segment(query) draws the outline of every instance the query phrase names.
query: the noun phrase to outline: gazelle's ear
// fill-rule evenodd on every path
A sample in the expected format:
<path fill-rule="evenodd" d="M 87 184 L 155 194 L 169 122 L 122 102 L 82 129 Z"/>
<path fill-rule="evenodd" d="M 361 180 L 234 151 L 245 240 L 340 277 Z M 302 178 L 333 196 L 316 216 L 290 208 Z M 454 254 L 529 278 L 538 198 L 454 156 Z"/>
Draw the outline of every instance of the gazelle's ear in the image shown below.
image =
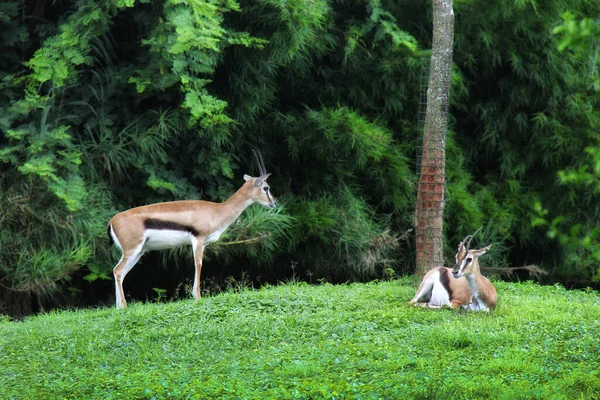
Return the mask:
<path fill-rule="evenodd" d="M 249 181 L 248 180 L 252 179 L 252 177 L 246 174 L 243 176 L 243 177 L 245 181 Z"/>
<path fill-rule="evenodd" d="M 256 186 L 258 186 L 266 180 L 271 174 L 272 173 L 268 173 L 268 174 L 263 175 L 257 178 L 254 184 Z"/>
<path fill-rule="evenodd" d="M 486 253 L 492 246 L 492 244 L 491 244 L 487 246 L 478 250 L 473 251 L 473 254 L 477 257 L 478 257 Z"/>

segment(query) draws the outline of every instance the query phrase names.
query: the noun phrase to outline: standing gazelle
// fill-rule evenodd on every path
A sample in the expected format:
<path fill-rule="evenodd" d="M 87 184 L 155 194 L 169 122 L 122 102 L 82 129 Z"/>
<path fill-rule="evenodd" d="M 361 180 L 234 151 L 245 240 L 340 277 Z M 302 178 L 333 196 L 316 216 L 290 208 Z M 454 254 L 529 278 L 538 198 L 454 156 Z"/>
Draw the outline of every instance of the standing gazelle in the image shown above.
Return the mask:
<path fill-rule="evenodd" d="M 123 290 L 123 281 L 128 272 L 132 269 L 146 251 L 168 249 L 191 244 L 193 249 L 195 268 L 193 295 L 196 300 L 200 300 L 200 279 L 204 249 L 207 244 L 217 241 L 230 224 L 234 222 L 247 207 L 256 202 L 268 208 L 273 208 L 276 204 L 275 198 L 271 195 L 266 181 L 270 174 L 266 173 L 262 157 L 257 156 L 260 172 L 260 177 L 244 176 L 245 184 L 227 200 L 221 203 L 198 200 L 175 201 L 154 204 L 133 208 L 115 215 L 108 224 L 109 240 L 114 241 L 122 252 L 122 257 L 114 269 L 116 297 L 116 308 L 123 308 L 127 306 Z"/>
<path fill-rule="evenodd" d="M 453 268 L 439 267 L 434 268 L 427 272 L 410 304 L 435 308 L 446 306 L 453 308 L 462 307 L 466 309 L 488 311 L 495 308 L 497 303 L 497 293 L 492 283 L 480 273 L 478 258 L 491 248 L 491 244 L 478 250 L 470 250 L 469 248 L 473 235 L 469 235 L 459 243 L 455 266 Z"/>

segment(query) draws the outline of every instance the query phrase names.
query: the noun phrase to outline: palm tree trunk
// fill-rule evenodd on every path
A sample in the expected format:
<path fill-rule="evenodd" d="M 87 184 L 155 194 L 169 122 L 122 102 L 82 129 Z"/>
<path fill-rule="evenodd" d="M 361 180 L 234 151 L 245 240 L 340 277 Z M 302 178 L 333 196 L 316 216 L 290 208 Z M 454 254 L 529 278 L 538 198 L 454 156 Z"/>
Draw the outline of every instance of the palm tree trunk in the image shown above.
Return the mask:
<path fill-rule="evenodd" d="M 447 118 L 452 60 L 454 17 L 452 6 L 452 0 L 433 0 L 433 37 L 424 131 L 420 175 L 418 186 L 415 216 L 416 248 L 416 273 L 422 275 L 433 267 L 443 265 L 443 214 L 445 202 L 445 139 L 447 127 Z"/>

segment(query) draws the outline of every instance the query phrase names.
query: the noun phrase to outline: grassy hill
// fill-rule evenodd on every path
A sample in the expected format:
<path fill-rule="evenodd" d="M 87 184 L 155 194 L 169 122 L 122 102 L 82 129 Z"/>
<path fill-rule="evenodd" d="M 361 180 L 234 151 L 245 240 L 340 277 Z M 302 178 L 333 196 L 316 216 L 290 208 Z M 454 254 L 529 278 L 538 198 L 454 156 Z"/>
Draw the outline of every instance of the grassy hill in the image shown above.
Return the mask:
<path fill-rule="evenodd" d="M 407 304 L 417 286 L 413 278 L 367 284 L 309 286 L 295 283 L 256 290 L 239 290 L 205 298 L 199 303 L 189 300 L 163 304 L 134 304 L 124 311 L 109 309 L 56 312 L 29 318 L 22 322 L 0 321 L 0 398 L 39 399 L 78 398 L 82 399 L 285 398 L 391 398 L 589 399 L 600 398 L 600 294 L 590 291 L 569 291 L 559 287 L 544 287 L 529 283 L 517 284 L 497 282 L 499 309 L 490 313 L 414 308 Z"/>

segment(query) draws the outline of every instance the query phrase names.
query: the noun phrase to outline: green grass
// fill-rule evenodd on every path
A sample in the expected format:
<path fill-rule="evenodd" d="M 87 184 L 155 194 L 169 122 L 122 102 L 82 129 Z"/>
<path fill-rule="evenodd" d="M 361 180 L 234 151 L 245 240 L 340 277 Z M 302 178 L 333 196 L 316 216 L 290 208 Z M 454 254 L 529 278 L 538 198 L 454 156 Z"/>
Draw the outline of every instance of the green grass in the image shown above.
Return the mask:
<path fill-rule="evenodd" d="M 328 398 L 403 399 L 407 398 L 574 399 L 600 398 L 600 294 L 589 291 L 569 291 L 559 287 L 544 287 L 529 283 L 515 284 L 496 282 L 500 304 L 494 312 L 482 313 L 414 308 L 407 304 L 417 286 L 413 278 L 370 284 L 322 285 L 292 284 L 226 293 L 198 301 L 186 300 L 162 304 L 133 304 L 126 310 L 106 309 L 56 312 L 29 318 L 22 322 L 0 322 L 0 399 L 78 399 L 278 398 Z"/>

